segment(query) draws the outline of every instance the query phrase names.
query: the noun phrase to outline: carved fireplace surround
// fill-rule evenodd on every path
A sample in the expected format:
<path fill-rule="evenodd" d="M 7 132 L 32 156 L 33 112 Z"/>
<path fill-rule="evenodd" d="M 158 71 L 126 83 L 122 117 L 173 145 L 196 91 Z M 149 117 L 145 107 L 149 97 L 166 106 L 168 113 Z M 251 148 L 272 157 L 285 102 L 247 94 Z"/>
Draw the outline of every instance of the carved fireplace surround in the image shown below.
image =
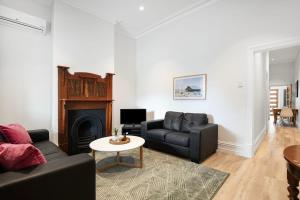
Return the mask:
<path fill-rule="evenodd" d="M 89 151 L 88 144 L 93 140 L 97 138 L 111 135 L 112 129 L 112 84 L 113 74 L 107 73 L 105 78 L 95 74 L 81 72 L 77 72 L 71 75 L 68 71 L 69 67 L 62 66 L 58 66 L 58 140 L 60 148 L 69 154 L 74 154 Z"/>

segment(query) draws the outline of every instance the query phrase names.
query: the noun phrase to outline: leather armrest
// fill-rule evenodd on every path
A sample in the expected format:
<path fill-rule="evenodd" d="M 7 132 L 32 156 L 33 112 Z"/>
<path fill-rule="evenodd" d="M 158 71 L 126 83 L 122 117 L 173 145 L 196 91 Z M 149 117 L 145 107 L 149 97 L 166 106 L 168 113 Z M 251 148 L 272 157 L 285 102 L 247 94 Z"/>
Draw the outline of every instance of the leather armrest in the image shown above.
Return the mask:
<path fill-rule="evenodd" d="M 162 119 L 157 120 L 145 121 L 141 123 L 141 134 L 142 136 L 146 141 L 147 137 L 147 130 L 154 129 L 161 129 L 163 128 L 163 124 L 164 120 Z"/>
<path fill-rule="evenodd" d="M 206 159 L 209 155 L 213 154 L 216 150 L 218 145 L 218 125 L 209 123 L 209 124 L 193 128 L 190 133 L 191 134 L 190 145 L 190 149 L 191 157 L 192 161 L 196 162 L 200 162 Z"/>
<path fill-rule="evenodd" d="M 162 119 L 157 120 L 145 121 L 141 123 L 142 127 L 142 128 L 144 127 L 148 129 L 146 130 L 155 129 L 161 129 L 163 128 L 163 124 L 164 120 Z"/>
<path fill-rule="evenodd" d="M 95 160 L 87 154 L 80 154 L 51 161 L 43 165 L 41 165 L 31 168 L 14 172 L 7 172 L 0 174 L 0 197 L 6 199 L 27 199 L 34 200 L 41 199 L 45 200 L 56 199 L 67 199 L 78 200 L 82 199 L 89 200 L 95 200 Z"/>
<path fill-rule="evenodd" d="M 49 131 L 45 129 L 39 129 L 35 130 L 29 130 L 28 132 L 33 142 L 33 143 L 42 141 L 46 141 L 49 140 Z"/>

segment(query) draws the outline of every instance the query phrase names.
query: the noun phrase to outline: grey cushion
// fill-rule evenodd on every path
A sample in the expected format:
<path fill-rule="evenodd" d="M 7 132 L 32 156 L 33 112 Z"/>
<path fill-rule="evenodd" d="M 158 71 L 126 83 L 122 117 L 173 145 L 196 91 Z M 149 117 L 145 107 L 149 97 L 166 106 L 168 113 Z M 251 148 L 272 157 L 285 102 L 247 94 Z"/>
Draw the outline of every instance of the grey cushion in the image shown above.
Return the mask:
<path fill-rule="evenodd" d="M 174 112 L 170 111 L 165 114 L 164 123 L 164 128 L 167 129 L 171 130 L 180 131 L 181 126 L 183 117 L 183 113 L 181 112 Z"/>
<path fill-rule="evenodd" d="M 34 147 L 35 146 L 42 152 L 46 159 L 48 161 L 60 158 L 67 157 L 67 154 L 61 150 L 53 143 L 49 141 L 42 141 L 44 142 L 40 142 L 34 143 Z"/>
<path fill-rule="evenodd" d="M 206 125 L 208 122 L 207 114 L 201 113 L 185 113 L 183 117 L 181 129 L 182 132 L 189 132 L 194 128 L 202 125 Z"/>
<path fill-rule="evenodd" d="M 176 145 L 185 147 L 189 147 L 190 135 L 191 134 L 180 132 L 170 132 L 172 133 L 168 133 L 165 138 L 165 142 Z"/>
<path fill-rule="evenodd" d="M 170 134 L 171 130 L 163 129 L 150 129 L 152 130 L 148 130 L 147 133 L 149 139 L 161 141 L 165 141 L 165 137 L 169 132 Z"/>

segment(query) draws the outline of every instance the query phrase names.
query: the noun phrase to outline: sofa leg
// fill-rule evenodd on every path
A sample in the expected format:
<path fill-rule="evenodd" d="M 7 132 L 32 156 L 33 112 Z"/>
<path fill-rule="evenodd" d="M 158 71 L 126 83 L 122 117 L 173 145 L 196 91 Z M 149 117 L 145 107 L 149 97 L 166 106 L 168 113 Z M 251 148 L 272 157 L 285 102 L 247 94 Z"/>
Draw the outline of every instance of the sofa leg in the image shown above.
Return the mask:
<path fill-rule="evenodd" d="M 195 163 L 200 164 L 200 159 L 197 159 L 191 158 L 191 161 Z"/>

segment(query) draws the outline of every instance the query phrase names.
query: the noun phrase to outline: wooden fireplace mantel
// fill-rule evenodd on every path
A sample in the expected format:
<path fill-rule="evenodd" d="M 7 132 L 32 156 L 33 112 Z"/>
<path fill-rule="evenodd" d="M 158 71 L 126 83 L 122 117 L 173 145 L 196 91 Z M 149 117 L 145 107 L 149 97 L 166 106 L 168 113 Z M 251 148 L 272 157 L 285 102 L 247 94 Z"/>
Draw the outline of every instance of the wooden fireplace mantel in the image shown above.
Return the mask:
<path fill-rule="evenodd" d="M 69 149 L 68 135 L 70 134 L 68 128 L 68 110 L 95 109 L 104 109 L 106 114 L 105 131 L 105 135 L 107 136 L 111 135 L 112 129 L 112 83 L 114 74 L 108 72 L 103 79 L 100 75 L 84 72 L 77 72 L 73 74 L 68 72 L 69 67 L 63 66 L 58 66 L 58 138 L 59 146 L 67 153 Z"/>

